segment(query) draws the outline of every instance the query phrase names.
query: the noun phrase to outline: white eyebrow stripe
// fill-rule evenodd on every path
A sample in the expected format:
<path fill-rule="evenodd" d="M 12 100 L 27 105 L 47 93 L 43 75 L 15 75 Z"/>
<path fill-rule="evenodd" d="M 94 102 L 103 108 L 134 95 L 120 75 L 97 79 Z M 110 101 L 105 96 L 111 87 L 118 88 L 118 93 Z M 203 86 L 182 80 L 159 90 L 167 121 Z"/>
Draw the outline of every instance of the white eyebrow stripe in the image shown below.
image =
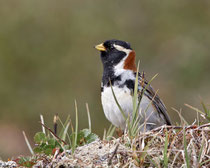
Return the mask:
<path fill-rule="evenodd" d="M 126 53 L 128 55 L 132 50 L 131 49 L 127 49 L 119 45 L 113 44 L 113 45 L 118 51 L 122 51 Z"/>
<path fill-rule="evenodd" d="M 122 67 L 124 67 L 125 60 L 126 60 L 130 53 L 131 52 L 133 51 L 131 49 L 127 49 L 119 45 L 114 44 L 113 46 L 119 51 L 122 51 L 126 53 L 126 55 L 118 64 L 114 66 L 115 71 L 114 72 L 116 76 L 123 74 L 123 72 L 126 70 Z"/>

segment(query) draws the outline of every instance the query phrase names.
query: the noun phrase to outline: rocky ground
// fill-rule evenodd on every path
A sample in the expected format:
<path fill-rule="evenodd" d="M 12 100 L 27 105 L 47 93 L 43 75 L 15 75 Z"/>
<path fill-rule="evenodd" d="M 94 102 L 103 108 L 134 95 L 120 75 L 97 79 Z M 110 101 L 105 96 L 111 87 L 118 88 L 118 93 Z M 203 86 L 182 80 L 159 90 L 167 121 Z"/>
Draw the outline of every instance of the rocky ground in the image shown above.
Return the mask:
<path fill-rule="evenodd" d="M 184 167 L 189 164 L 192 167 L 210 167 L 210 124 L 199 126 L 189 126 L 184 129 L 180 127 L 166 127 L 164 126 L 149 132 L 142 133 L 137 137 L 132 139 L 126 135 L 119 138 L 113 138 L 110 140 L 97 140 L 89 144 L 77 148 L 73 155 L 70 150 L 68 150 L 62 153 L 57 152 L 52 156 L 39 155 L 33 156 L 34 160 L 32 160 L 32 167 L 36 168 L 43 167 L 49 168 L 53 167 L 57 168 L 74 167 L 135 167 L 162 167 L 167 164 L 170 167 Z M 17 160 L 15 160 L 6 162 L 0 161 L 0 167 L 21 167 L 17 164 Z"/>

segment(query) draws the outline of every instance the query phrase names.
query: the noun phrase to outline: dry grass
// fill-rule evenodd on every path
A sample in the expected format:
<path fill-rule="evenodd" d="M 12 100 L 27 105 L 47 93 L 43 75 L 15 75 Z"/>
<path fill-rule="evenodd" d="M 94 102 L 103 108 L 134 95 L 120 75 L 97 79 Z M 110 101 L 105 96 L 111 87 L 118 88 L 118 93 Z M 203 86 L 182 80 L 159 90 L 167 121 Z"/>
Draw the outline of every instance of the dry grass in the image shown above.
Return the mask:
<path fill-rule="evenodd" d="M 66 151 L 60 154 L 57 154 L 51 157 L 47 157 L 39 161 L 35 166 L 50 166 L 57 167 L 61 166 L 68 167 L 74 166 L 81 167 L 109 167 L 107 166 L 116 167 L 210 167 L 210 123 L 205 125 L 199 126 L 194 125 L 183 128 L 181 127 L 167 126 L 163 126 L 149 132 L 142 133 L 135 138 L 130 140 L 129 136 L 125 135 L 119 138 L 114 138 L 110 141 L 104 140 L 97 140 L 89 144 L 77 148 L 72 156 L 71 151 Z M 42 156 L 43 158 L 46 156 Z"/>

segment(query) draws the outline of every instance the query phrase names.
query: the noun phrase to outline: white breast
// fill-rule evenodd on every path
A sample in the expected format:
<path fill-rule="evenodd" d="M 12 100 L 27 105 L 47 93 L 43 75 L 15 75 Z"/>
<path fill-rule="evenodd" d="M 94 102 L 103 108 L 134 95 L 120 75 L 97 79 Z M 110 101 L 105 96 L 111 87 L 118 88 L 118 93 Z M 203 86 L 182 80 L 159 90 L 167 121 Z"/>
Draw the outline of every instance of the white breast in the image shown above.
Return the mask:
<path fill-rule="evenodd" d="M 120 127 L 121 129 L 125 129 L 126 125 L 125 120 L 122 114 L 117 105 L 112 92 L 111 87 L 104 87 L 104 90 L 101 95 L 102 104 L 104 112 L 106 117 L 111 123 L 117 127 Z M 129 89 L 125 86 L 123 87 L 125 88 L 120 88 L 116 86 L 113 86 L 113 89 L 116 97 L 118 101 L 126 116 L 127 117 L 132 115 L 133 109 L 133 103 L 131 94 Z M 141 101 L 140 108 L 141 115 L 143 118 L 142 122 L 143 120 L 144 122 L 145 116 L 148 116 L 155 111 L 154 107 L 151 105 L 151 101 L 145 96 L 144 95 Z M 144 115 L 145 113 L 146 110 L 146 115 Z"/>

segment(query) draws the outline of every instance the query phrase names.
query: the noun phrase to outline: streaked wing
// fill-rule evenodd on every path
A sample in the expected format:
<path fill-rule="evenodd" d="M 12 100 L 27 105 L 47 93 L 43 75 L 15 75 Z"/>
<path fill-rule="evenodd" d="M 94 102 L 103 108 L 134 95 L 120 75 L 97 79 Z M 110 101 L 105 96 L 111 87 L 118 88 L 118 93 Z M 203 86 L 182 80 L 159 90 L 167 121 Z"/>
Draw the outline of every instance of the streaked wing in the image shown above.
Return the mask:
<path fill-rule="evenodd" d="M 138 74 L 139 78 L 139 81 L 141 81 L 139 85 L 139 97 L 141 97 L 142 89 L 146 88 L 145 93 L 144 91 L 144 95 L 148 97 L 148 98 L 153 101 L 152 102 L 156 108 L 159 113 L 159 114 L 163 114 L 163 115 L 165 118 L 167 125 L 171 125 L 172 124 L 170 119 L 167 113 L 167 110 L 164 104 L 154 90 L 148 83 L 144 78 L 143 79 L 140 73 Z"/>

